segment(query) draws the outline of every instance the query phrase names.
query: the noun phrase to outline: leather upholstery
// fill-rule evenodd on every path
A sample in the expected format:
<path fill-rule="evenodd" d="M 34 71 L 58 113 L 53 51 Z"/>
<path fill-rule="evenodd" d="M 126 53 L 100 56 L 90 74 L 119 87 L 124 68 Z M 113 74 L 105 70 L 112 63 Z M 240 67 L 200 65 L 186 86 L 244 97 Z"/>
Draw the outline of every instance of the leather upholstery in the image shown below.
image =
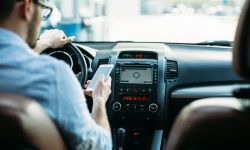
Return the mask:
<path fill-rule="evenodd" d="M 250 104 L 248 101 L 236 99 L 237 98 L 211 98 L 207 99 L 204 99 L 193 102 L 182 110 L 174 124 L 169 137 L 167 145 L 167 150 L 173 150 L 196 149 L 239 149 L 247 147 L 243 149 L 250 149 L 250 111 L 249 113 Z"/>
<path fill-rule="evenodd" d="M 249 0 L 245 0 L 245 4 L 242 10 L 242 12 L 239 20 L 235 38 L 234 46 L 233 51 L 233 65 L 235 70 L 238 74 L 246 79 L 250 79 L 250 58 L 249 60 L 250 52 L 250 2 Z"/>
<path fill-rule="evenodd" d="M 32 100 L 24 97 L 7 94 L 0 94 L 0 149 L 27 149 L 50 150 L 62 150 L 66 149 L 62 139 L 57 129 L 53 123 L 47 115 L 39 105 L 39 104 Z"/>

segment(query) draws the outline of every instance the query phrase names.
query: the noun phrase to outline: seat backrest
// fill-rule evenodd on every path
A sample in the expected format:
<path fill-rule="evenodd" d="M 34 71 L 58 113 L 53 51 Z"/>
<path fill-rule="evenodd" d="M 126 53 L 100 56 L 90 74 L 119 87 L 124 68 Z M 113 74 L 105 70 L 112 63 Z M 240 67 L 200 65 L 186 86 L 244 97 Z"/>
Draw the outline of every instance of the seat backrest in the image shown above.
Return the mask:
<path fill-rule="evenodd" d="M 245 101 L 234 98 L 210 98 L 196 101 L 192 103 L 183 109 L 176 119 L 168 139 L 167 146 L 167 150 L 179 150 L 190 149 L 194 150 L 199 149 L 243 149 L 250 149 L 250 120 L 249 103 Z"/>
<path fill-rule="evenodd" d="M 250 80 L 250 2 L 249 0 L 245 0 L 245 4 L 242 10 L 238 24 L 238 25 L 234 42 L 233 55 L 233 65 L 236 72 L 241 76 L 246 79 Z"/>
<path fill-rule="evenodd" d="M 28 98 L 23 97 L 10 94 L 6 94 L 0 93 L 0 149 L 27 149 L 50 150 L 62 150 L 66 149 L 62 139 L 57 129 L 54 124 L 51 120 L 43 110 L 38 103 Z"/>

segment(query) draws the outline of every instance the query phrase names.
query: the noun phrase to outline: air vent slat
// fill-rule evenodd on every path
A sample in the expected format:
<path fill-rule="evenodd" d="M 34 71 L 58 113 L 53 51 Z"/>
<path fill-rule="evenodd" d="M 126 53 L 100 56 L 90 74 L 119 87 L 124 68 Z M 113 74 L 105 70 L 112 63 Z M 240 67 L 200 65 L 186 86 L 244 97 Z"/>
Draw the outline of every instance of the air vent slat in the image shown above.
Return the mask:
<path fill-rule="evenodd" d="M 179 78 L 178 77 L 178 65 L 177 61 L 169 60 L 167 60 L 166 69 L 166 75 L 165 79 L 167 80 L 171 80 Z"/>

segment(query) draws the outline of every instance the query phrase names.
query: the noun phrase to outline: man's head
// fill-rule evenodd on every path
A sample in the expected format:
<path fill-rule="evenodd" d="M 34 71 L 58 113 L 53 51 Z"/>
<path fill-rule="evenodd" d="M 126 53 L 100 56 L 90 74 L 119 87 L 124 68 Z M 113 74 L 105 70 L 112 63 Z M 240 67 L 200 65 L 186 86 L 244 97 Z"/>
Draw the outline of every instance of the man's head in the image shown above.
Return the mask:
<path fill-rule="evenodd" d="M 45 4 L 46 0 L 1 0 L 0 9 L 1 10 L 0 17 L 0 27 L 6 28 L 20 35 L 27 43 L 31 48 L 34 48 L 36 44 L 38 33 L 39 33 L 40 25 L 42 19 L 46 19 L 50 14 L 52 10 L 52 9 Z"/>

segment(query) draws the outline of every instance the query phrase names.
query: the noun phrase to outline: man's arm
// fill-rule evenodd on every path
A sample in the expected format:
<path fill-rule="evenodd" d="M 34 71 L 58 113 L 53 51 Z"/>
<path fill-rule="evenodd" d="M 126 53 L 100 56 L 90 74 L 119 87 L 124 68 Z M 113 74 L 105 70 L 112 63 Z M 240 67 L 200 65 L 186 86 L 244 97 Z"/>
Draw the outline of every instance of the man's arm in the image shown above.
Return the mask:
<path fill-rule="evenodd" d="M 104 128 L 108 131 L 110 132 L 110 128 L 106 112 L 106 105 L 105 105 L 111 92 L 111 80 L 110 76 L 105 82 L 105 78 L 104 75 L 101 75 L 98 80 L 93 90 L 92 96 L 93 98 L 93 103 L 92 116 L 93 118 L 96 122 L 98 124 Z"/>
<path fill-rule="evenodd" d="M 43 33 L 41 35 L 39 39 L 36 44 L 36 47 L 34 48 L 35 52 L 40 53 L 44 50 L 48 48 L 56 48 L 61 47 L 66 44 L 69 43 L 73 42 L 73 41 L 75 37 L 72 36 L 67 38 L 65 34 L 62 30 L 53 29 L 51 30 L 47 30 Z"/>
<path fill-rule="evenodd" d="M 111 134 L 106 112 L 105 104 L 108 98 L 111 91 L 110 90 L 111 79 L 108 79 L 105 83 L 104 77 L 100 77 L 98 81 L 98 86 L 94 87 L 93 94 L 95 102 L 94 103 L 93 112 L 92 117 L 89 112 L 83 92 L 78 80 L 68 65 L 60 61 L 55 67 L 56 74 L 52 76 L 56 78 L 55 84 L 55 88 L 56 92 L 52 94 L 52 100 L 48 102 L 53 104 L 48 104 L 52 109 L 56 109 L 55 112 L 54 121 L 57 123 L 58 127 L 67 143 L 71 149 L 103 149 L 107 150 L 112 149 L 112 141 Z"/>

